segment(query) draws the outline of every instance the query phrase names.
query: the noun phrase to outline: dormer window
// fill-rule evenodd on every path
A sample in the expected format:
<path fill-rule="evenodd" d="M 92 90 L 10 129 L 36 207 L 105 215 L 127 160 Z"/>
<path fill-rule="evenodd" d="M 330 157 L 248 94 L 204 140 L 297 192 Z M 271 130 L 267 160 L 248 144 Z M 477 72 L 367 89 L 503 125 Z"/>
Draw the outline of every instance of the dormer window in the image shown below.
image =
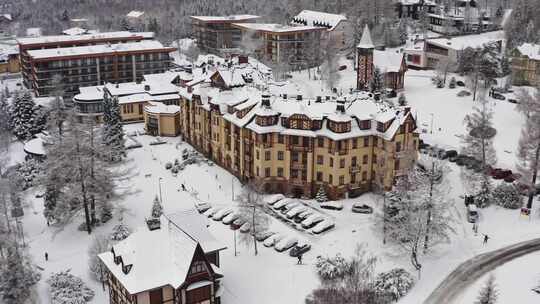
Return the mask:
<path fill-rule="evenodd" d="M 377 131 L 381 132 L 385 132 L 385 127 L 384 123 L 380 122 L 377 122 Z"/>
<path fill-rule="evenodd" d="M 191 274 L 196 274 L 204 272 L 206 272 L 206 266 L 204 262 L 202 261 L 195 261 L 192 265 L 189 272 Z"/>
<path fill-rule="evenodd" d="M 114 261 L 116 265 L 117 265 L 122 263 L 122 259 L 121 256 L 114 256 Z"/>
<path fill-rule="evenodd" d="M 345 133 L 350 131 L 351 129 L 351 123 L 349 122 L 335 122 L 329 119 L 328 124 L 329 129 L 335 133 Z"/>
<path fill-rule="evenodd" d="M 369 120 L 362 120 L 359 122 L 359 126 L 361 130 L 367 130 L 371 129 L 371 121 Z"/>
<path fill-rule="evenodd" d="M 127 275 L 130 271 L 131 270 L 133 265 L 131 264 L 127 265 L 123 265 L 122 268 L 122 272 Z"/>

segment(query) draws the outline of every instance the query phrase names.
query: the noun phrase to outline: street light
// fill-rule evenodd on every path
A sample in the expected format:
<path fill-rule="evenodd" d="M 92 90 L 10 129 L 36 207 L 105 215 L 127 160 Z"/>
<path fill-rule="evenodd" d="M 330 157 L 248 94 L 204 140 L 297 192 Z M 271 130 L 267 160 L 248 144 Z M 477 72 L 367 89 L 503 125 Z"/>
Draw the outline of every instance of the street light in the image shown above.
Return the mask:
<path fill-rule="evenodd" d="M 160 201 L 161 205 L 163 203 L 162 198 L 161 183 L 162 179 L 160 176 L 158 181 L 159 191 Z"/>
<path fill-rule="evenodd" d="M 432 113 L 430 113 L 431 117 L 431 121 L 430 134 L 433 134 L 433 122 L 434 114 Z"/>

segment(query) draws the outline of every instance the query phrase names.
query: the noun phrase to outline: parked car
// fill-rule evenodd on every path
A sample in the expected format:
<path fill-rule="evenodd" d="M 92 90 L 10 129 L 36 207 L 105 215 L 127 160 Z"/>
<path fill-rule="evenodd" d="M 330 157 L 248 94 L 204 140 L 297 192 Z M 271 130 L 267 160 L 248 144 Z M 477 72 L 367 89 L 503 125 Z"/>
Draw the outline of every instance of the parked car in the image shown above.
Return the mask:
<path fill-rule="evenodd" d="M 504 100 L 506 99 L 505 96 L 499 93 L 493 92 L 491 95 L 492 98 L 499 100 Z"/>
<path fill-rule="evenodd" d="M 341 71 L 348 69 L 347 68 L 347 66 L 346 65 L 343 65 L 339 66 L 338 70 Z"/>
<path fill-rule="evenodd" d="M 385 88 L 386 97 L 389 98 L 393 98 L 397 97 L 397 92 L 395 90 L 387 88 L 386 90 Z"/>
<path fill-rule="evenodd" d="M 223 208 L 212 215 L 212 219 L 215 221 L 220 221 L 226 216 L 232 213 L 233 211 L 233 209 L 229 208 Z"/>
<path fill-rule="evenodd" d="M 291 219 L 293 218 L 300 213 L 307 210 L 307 207 L 301 205 L 293 208 L 286 213 L 286 217 L 289 219 Z"/>
<path fill-rule="evenodd" d="M 311 245 L 310 245 L 306 243 L 298 243 L 289 251 L 289 255 L 292 257 L 297 257 L 305 253 L 311 249 Z"/>
<path fill-rule="evenodd" d="M 211 206 L 209 203 L 203 202 L 197 202 L 195 205 L 196 210 L 200 213 L 203 213 L 212 207 Z"/>
<path fill-rule="evenodd" d="M 272 206 L 279 201 L 285 198 L 286 197 L 282 194 L 275 194 L 268 198 L 266 201 L 268 205 Z"/>
<path fill-rule="evenodd" d="M 271 247 L 278 242 L 284 238 L 285 238 L 285 235 L 277 233 L 273 235 L 264 240 L 263 245 L 266 247 Z"/>
<path fill-rule="evenodd" d="M 325 219 L 322 215 L 318 214 L 314 214 L 309 216 L 303 221 L 301 223 L 302 228 L 307 229 L 314 227 L 317 224 Z"/>
<path fill-rule="evenodd" d="M 262 231 L 264 232 L 259 232 L 255 234 L 255 239 L 260 242 L 264 241 L 265 240 L 271 236 L 275 234 L 275 232 L 269 231 Z"/>
<path fill-rule="evenodd" d="M 478 213 L 477 206 L 474 204 L 470 204 L 468 205 L 467 206 L 467 216 L 468 222 L 472 223 L 476 223 L 478 219 L 479 215 Z"/>
<path fill-rule="evenodd" d="M 319 234 L 335 227 L 335 225 L 333 221 L 327 219 L 317 224 L 311 231 L 316 234 Z"/>
<path fill-rule="evenodd" d="M 294 217 L 294 222 L 296 223 L 300 223 L 309 216 L 315 213 L 316 212 L 310 209 L 308 209 L 304 211 L 298 214 L 298 215 Z"/>
<path fill-rule="evenodd" d="M 512 171 L 498 168 L 496 168 L 491 171 L 491 176 L 495 179 L 504 179 L 509 176 L 512 175 Z"/>
<path fill-rule="evenodd" d="M 320 204 L 320 207 L 324 209 L 335 210 L 341 210 L 343 209 L 343 205 L 341 202 L 337 201 L 329 201 Z"/>
<path fill-rule="evenodd" d="M 513 98 L 508 98 L 507 101 L 514 104 L 518 104 L 519 102 L 517 99 Z"/>
<path fill-rule="evenodd" d="M 459 97 L 462 97 L 471 96 L 471 93 L 469 91 L 463 90 L 457 93 L 458 98 Z"/>
<path fill-rule="evenodd" d="M 458 153 L 456 150 L 447 150 L 444 155 L 443 158 L 443 159 L 447 159 L 448 157 L 448 159 L 452 157 L 457 157 Z"/>
<path fill-rule="evenodd" d="M 275 244 L 274 249 L 279 252 L 282 252 L 289 249 L 294 246 L 298 243 L 298 239 L 295 237 L 286 237 L 288 238 L 284 238 Z"/>
<path fill-rule="evenodd" d="M 274 210 L 282 210 L 287 204 L 291 203 L 291 201 L 287 199 L 283 199 L 277 202 L 272 206 Z"/>
<path fill-rule="evenodd" d="M 239 218 L 232 222 L 231 227 L 232 230 L 236 230 L 240 228 L 246 221 L 243 217 L 239 217 Z"/>
<path fill-rule="evenodd" d="M 249 222 L 245 222 L 239 229 L 240 232 L 243 233 L 248 233 L 251 229 L 251 224 Z"/>
<path fill-rule="evenodd" d="M 216 212 L 220 210 L 222 208 L 213 207 L 209 208 L 207 211 L 206 210 L 203 214 L 209 218 L 213 216 Z"/>
<path fill-rule="evenodd" d="M 365 204 L 358 203 L 354 203 L 352 207 L 352 212 L 357 213 L 369 214 L 373 213 L 373 209 L 372 207 Z"/>
<path fill-rule="evenodd" d="M 456 85 L 461 87 L 465 87 L 465 82 L 464 82 L 460 80 L 458 80 L 457 82 L 456 80 Z"/>
<path fill-rule="evenodd" d="M 224 217 L 222 221 L 223 223 L 228 225 L 232 223 L 240 217 L 240 214 L 235 212 L 233 212 Z"/>
<path fill-rule="evenodd" d="M 281 209 L 281 211 L 284 215 L 285 214 L 292 209 L 298 206 L 300 206 L 302 205 L 298 202 L 291 202 L 287 204 Z"/>

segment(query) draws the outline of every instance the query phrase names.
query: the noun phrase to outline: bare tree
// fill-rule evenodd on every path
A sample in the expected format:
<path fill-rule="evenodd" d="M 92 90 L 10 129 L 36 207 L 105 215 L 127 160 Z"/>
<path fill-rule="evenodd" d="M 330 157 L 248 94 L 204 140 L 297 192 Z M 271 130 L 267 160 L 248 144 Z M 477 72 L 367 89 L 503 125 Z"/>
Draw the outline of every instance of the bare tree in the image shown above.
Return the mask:
<path fill-rule="evenodd" d="M 244 186 L 242 192 L 238 198 L 241 216 L 246 219 L 249 224 L 250 222 L 250 232 L 241 234 L 240 240 L 248 246 L 253 245 L 255 256 L 258 252 L 256 236 L 268 229 L 269 221 L 268 215 L 264 212 L 265 205 L 262 196 L 262 192 L 261 185 L 256 181 L 252 180 Z"/>
<path fill-rule="evenodd" d="M 536 90 L 536 96 L 531 95 L 528 90 L 524 89 L 519 89 L 517 92 L 517 98 L 519 102 L 516 107 L 517 110 L 523 114 L 524 114 L 527 119 L 530 117 L 531 112 L 533 112 L 540 108 L 540 96 L 539 89 Z"/>

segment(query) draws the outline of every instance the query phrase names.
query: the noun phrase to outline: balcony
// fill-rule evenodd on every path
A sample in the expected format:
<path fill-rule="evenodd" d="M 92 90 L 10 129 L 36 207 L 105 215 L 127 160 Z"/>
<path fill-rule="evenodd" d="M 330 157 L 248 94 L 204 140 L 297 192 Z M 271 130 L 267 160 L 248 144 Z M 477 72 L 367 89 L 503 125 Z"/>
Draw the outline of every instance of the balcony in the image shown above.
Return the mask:
<path fill-rule="evenodd" d="M 292 161 L 290 167 L 291 165 L 291 169 L 297 169 L 302 170 L 306 169 L 307 165 L 307 163 L 296 162 Z"/>
<path fill-rule="evenodd" d="M 360 172 L 361 168 L 359 165 L 353 165 L 355 166 L 351 166 L 350 169 L 350 173 L 355 173 Z"/>
<path fill-rule="evenodd" d="M 311 148 L 308 146 L 300 146 L 293 145 L 289 146 L 289 148 L 290 151 L 303 152 L 311 152 Z"/>

